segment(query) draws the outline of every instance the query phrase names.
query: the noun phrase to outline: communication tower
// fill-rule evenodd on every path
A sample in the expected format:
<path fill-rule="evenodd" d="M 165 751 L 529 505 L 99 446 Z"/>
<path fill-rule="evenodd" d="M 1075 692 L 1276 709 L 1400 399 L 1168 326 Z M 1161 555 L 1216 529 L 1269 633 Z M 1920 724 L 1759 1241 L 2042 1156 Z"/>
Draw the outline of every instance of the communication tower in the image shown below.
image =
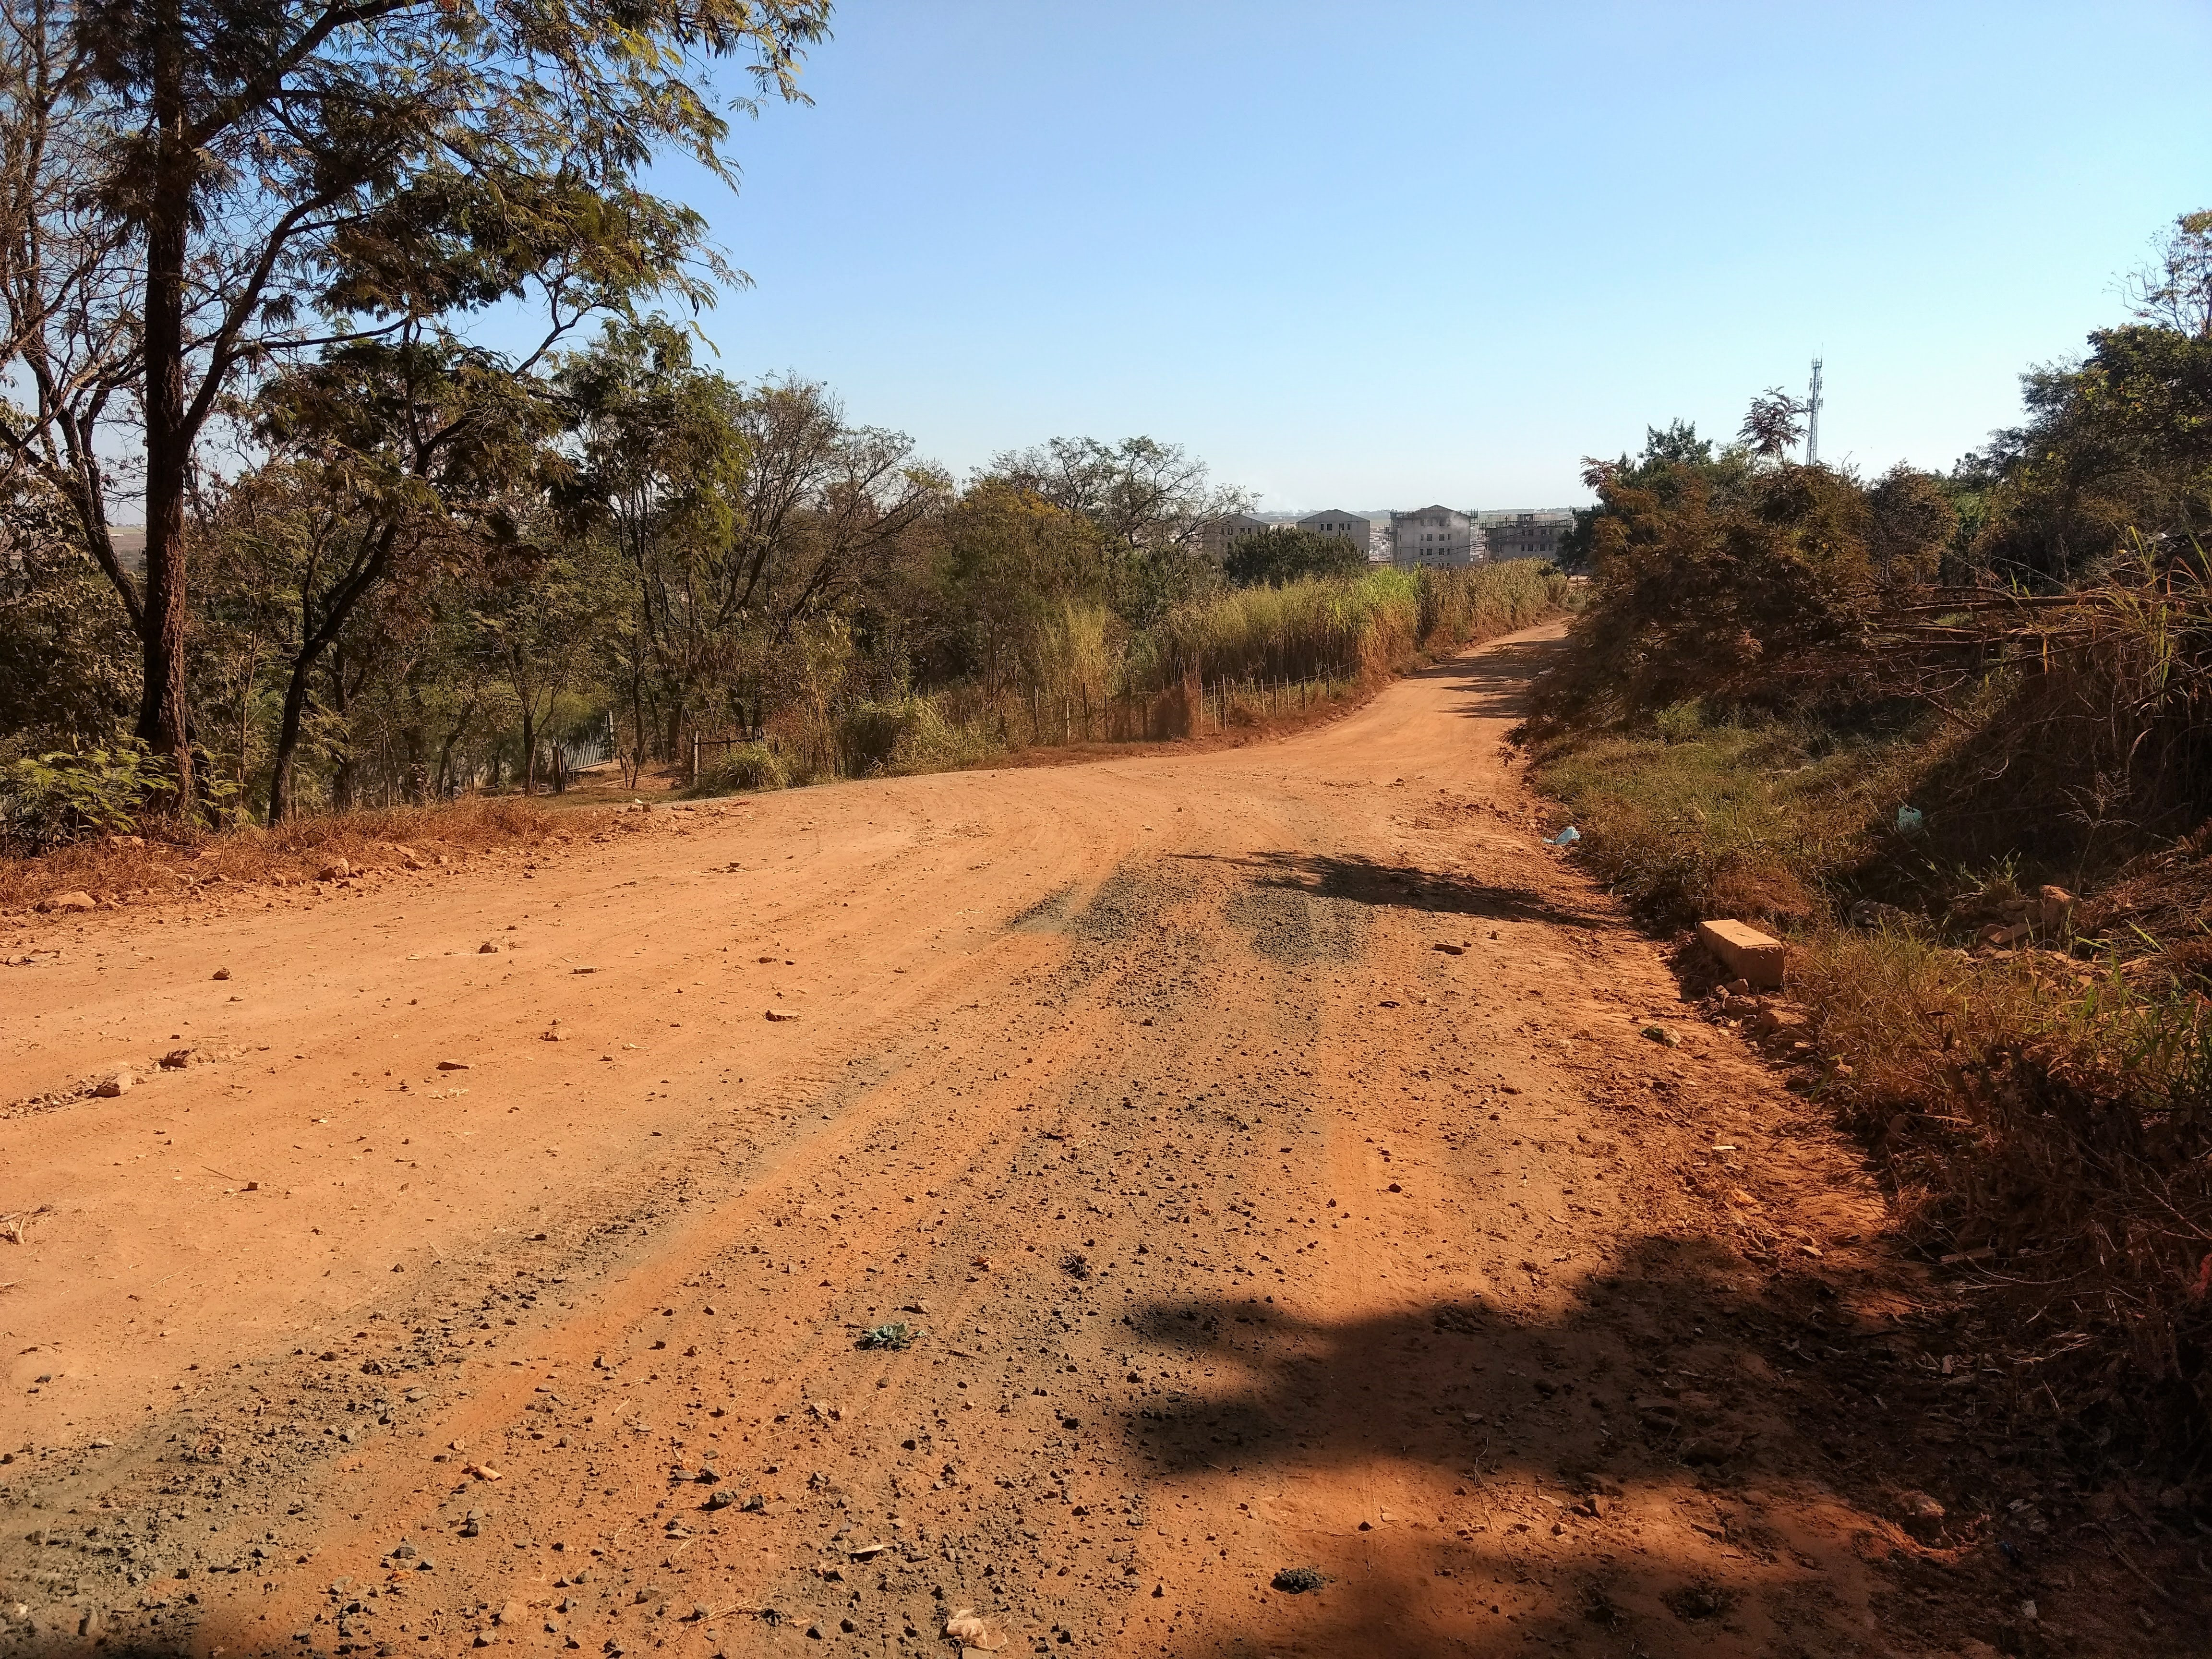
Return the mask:
<path fill-rule="evenodd" d="M 1808 397 L 1807 401 L 1806 464 L 1808 467 L 1817 465 L 1820 416 L 1822 404 L 1822 359 L 1817 356 L 1812 361 Z"/>

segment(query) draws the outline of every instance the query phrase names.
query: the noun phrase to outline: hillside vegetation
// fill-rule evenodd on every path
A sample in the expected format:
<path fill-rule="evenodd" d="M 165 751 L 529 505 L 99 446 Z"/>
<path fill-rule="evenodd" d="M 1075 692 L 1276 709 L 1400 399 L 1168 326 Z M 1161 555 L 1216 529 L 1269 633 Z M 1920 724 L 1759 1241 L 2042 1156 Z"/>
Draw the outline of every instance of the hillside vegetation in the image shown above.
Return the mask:
<path fill-rule="evenodd" d="M 2080 363 L 2026 376 L 2029 419 L 1946 475 L 1793 465 L 1788 400 L 1762 398 L 1736 444 L 1718 448 L 1682 425 L 1652 432 L 1644 454 L 1589 465 L 1599 503 L 1578 519 L 1574 551 L 1594 572 L 1593 597 L 1528 729 L 1540 778 L 1583 832 L 1577 850 L 1652 927 L 1678 932 L 1708 916 L 1749 917 L 1789 934 L 1802 1028 L 1784 1021 L 1776 1049 L 1865 1137 L 1916 1238 L 2014 1330 L 2014 1404 L 2024 1425 L 2094 1456 L 2207 1456 L 2212 1436 L 2212 215 L 2179 221 L 2160 283 L 2143 283 L 2134 321 L 2094 335 Z"/>

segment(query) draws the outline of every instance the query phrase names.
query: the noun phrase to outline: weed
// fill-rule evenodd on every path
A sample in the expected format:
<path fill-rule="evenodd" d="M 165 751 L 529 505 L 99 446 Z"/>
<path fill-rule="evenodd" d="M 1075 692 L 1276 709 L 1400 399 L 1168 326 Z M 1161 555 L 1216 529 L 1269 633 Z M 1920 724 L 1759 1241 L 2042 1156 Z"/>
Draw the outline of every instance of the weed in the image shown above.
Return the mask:
<path fill-rule="evenodd" d="M 910 1347 L 915 1334 L 902 1322 L 878 1325 L 865 1329 L 854 1346 L 860 1350 L 902 1352 Z"/>
<path fill-rule="evenodd" d="M 783 759 L 765 744 L 753 743 L 733 746 L 700 775 L 685 793 L 694 796 L 709 796 L 782 788 L 790 781 Z"/>

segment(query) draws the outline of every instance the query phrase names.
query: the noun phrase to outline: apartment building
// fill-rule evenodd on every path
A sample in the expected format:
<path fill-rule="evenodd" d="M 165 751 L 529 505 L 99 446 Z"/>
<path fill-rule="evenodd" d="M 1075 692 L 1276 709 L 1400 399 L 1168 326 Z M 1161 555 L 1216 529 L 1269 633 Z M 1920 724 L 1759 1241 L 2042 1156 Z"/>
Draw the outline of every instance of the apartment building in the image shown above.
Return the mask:
<path fill-rule="evenodd" d="M 1413 511 L 1391 514 L 1392 562 L 1401 568 L 1462 568 L 1478 562 L 1480 538 L 1471 515 L 1437 504 Z"/>
<path fill-rule="evenodd" d="M 1340 537 L 1352 541 L 1364 556 L 1373 558 L 1374 526 L 1370 520 L 1338 509 L 1330 509 L 1313 514 L 1297 521 L 1297 527 L 1325 537 Z"/>
<path fill-rule="evenodd" d="M 1200 527 L 1199 544 L 1202 551 L 1217 559 L 1224 556 L 1230 543 L 1237 538 L 1257 531 L 1271 531 L 1287 527 L 1281 523 L 1238 513 L 1208 520 Z"/>
<path fill-rule="evenodd" d="M 1546 561 L 1555 558 L 1560 541 L 1572 527 L 1572 513 L 1566 510 L 1514 511 L 1486 512 L 1477 515 L 1485 556 L 1491 562 L 1526 557 Z"/>

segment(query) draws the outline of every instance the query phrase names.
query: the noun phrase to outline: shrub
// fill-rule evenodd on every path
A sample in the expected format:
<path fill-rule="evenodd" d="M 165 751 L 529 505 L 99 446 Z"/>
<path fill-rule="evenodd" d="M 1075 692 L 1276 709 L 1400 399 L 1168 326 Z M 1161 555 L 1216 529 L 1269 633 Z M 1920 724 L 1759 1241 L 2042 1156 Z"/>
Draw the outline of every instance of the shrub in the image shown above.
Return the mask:
<path fill-rule="evenodd" d="M 1662 708 L 1654 717 L 1654 726 L 1662 739 L 1670 744 L 1694 740 L 1705 724 L 1702 699 L 1692 698 Z"/>
<path fill-rule="evenodd" d="M 686 793 L 696 797 L 786 787 L 789 776 L 782 759 L 765 744 L 753 743 L 732 747 L 696 779 Z"/>
<path fill-rule="evenodd" d="M 125 738 L 113 746 L 80 753 L 58 752 L 14 761 L 0 772 L 0 842 L 33 855 L 57 846 L 94 836 L 135 833 L 149 801 L 169 791 L 173 775 L 168 765 L 136 738 Z"/>
<path fill-rule="evenodd" d="M 907 774 L 952 769 L 981 763 L 1004 752 L 986 726 L 951 721 L 933 698 L 916 698 L 893 755 L 890 770 Z"/>

